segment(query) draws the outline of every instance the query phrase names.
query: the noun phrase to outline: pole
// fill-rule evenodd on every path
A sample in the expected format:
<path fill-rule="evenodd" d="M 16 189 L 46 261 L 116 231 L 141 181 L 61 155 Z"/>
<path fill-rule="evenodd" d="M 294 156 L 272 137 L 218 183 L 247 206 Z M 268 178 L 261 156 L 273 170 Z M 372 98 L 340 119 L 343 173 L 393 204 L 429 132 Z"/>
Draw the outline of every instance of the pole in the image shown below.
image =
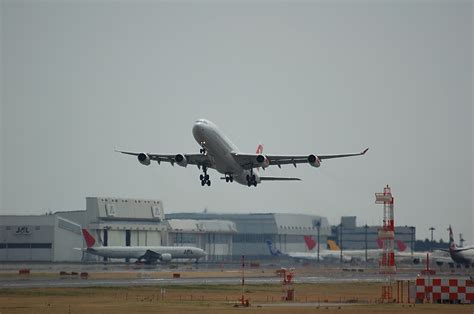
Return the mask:
<path fill-rule="evenodd" d="M 366 223 L 364 227 L 365 229 L 365 265 L 367 269 L 368 257 L 368 251 L 367 234 L 368 226 Z"/>
<path fill-rule="evenodd" d="M 435 229 L 434 227 L 430 227 L 429 229 L 431 232 L 431 241 L 430 250 L 432 253 L 433 249 L 433 232 Z"/>
<path fill-rule="evenodd" d="M 317 225 L 317 261 L 319 265 L 320 259 L 320 221 L 318 221 L 316 227 Z"/>
<path fill-rule="evenodd" d="M 343 261 L 343 247 L 342 232 L 342 228 L 343 226 L 341 222 L 339 229 L 340 233 L 340 242 L 339 240 L 340 248 L 340 262 L 342 265 Z"/>
<path fill-rule="evenodd" d="M 404 303 L 403 299 L 404 300 L 403 292 L 404 288 L 404 281 L 402 280 L 400 281 L 401 285 L 401 303 Z"/>
<path fill-rule="evenodd" d="M 410 304 L 410 282 L 408 279 L 407 284 L 407 303 Z"/>
<path fill-rule="evenodd" d="M 244 280 L 245 272 L 244 274 L 245 261 L 244 263 L 245 258 L 243 254 L 242 256 L 242 280 L 241 284 L 242 288 L 241 297 L 241 303 L 243 306 L 245 302 L 244 297 Z"/>

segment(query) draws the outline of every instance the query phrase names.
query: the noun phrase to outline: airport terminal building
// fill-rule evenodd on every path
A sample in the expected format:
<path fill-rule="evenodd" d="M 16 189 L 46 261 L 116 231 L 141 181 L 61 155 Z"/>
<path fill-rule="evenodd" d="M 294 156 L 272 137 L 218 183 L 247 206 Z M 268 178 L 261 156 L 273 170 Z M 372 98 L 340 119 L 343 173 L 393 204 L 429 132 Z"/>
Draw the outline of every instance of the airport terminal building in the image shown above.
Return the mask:
<path fill-rule="evenodd" d="M 210 260 L 222 260 L 228 257 L 232 250 L 232 235 L 237 232 L 235 224 L 229 221 L 213 220 L 200 221 L 192 220 L 165 220 L 163 205 L 160 200 L 105 197 L 86 197 L 86 210 L 62 211 L 44 215 L 22 215 L 0 216 L 0 261 L 40 261 L 63 262 L 100 261 L 100 257 L 82 252 L 80 249 L 85 247 L 81 229 L 85 227 L 102 246 L 195 246 L 203 249 L 208 253 L 205 259 Z"/>
<path fill-rule="evenodd" d="M 364 227 L 356 226 L 355 217 L 343 217 L 340 225 L 331 227 L 325 217 L 314 215 L 286 213 L 257 213 L 231 214 L 200 212 L 178 213 L 165 213 L 161 200 L 106 197 L 86 197 L 86 210 L 63 211 L 42 215 L 18 215 L 0 216 L 0 261 L 39 261 L 62 262 L 101 261 L 101 257 L 84 253 L 80 249 L 86 246 L 80 229 L 86 228 L 102 246 L 195 246 L 208 252 L 204 260 L 212 262 L 238 260 L 243 255 L 251 259 L 267 259 L 272 257 L 265 241 L 270 240 L 281 252 L 309 252 L 303 236 L 311 236 L 324 250 L 328 239 L 333 239 L 345 249 L 377 248 L 378 226 Z M 396 236 L 407 244 L 409 249 L 415 238 L 414 227 L 396 227 Z"/>

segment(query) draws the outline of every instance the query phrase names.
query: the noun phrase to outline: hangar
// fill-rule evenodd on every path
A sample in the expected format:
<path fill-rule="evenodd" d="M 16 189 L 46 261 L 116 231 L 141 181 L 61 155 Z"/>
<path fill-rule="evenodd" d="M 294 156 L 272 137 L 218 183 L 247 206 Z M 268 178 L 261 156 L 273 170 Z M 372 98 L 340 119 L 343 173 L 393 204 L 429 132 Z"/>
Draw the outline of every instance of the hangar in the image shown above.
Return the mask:
<path fill-rule="evenodd" d="M 64 262 L 98 261 L 100 257 L 84 253 L 80 250 L 74 249 L 85 247 L 81 229 L 85 227 L 103 246 L 182 246 L 187 245 L 194 246 L 204 249 L 207 253 L 206 260 L 223 260 L 232 253 L 232 235 L 236 233 L 236 228 L 234 223 L 230 221 L 212 220 L 201 221 L 195 220 L 177 220 L 165 221 L 163 206 L 161 200 L 106 197 L 86 197 L 86 210 L 66 211 L 60 211 L 43 215 L 23 215 L 1 216 L 0 223 L 0 261 L 41 261 Z"/>
<path fill-rule="evenodd" d="M 328 222 L 327 218 L 321 216 L 291 213 L 261 213 L 239 214 L 199 213 L 171 213 L 166 215 L 167 219 L 223 220 L 225 220 L 235 223 L 237 231 L 232 237 L 232 258 L 237 259 L 244 255 L 248 257 L 257 259 L 270 257 L 270 253 L 265 241 L 270 240 L 274 243 L 277 248 L 284 252 L 304 252 L 308 251 L 304 240 L 304 236 L 310 236 L 317 240 L 319 231 L 319 237 L 320 243 L 325 245 L 329 236 L 331 235 L 331 228 Z"/>
<path fill-rule="evenodd" d="M 1 217 L 0 232 L 1 239 L 0 244 L 0 261 L 52 261 L 57 262 L 81 260 L 82 252 L 73 248 L 81 248 L 83 243 L 80 225 L 57 215 L 32 215 L 28 216 L 10 215 Z"/>

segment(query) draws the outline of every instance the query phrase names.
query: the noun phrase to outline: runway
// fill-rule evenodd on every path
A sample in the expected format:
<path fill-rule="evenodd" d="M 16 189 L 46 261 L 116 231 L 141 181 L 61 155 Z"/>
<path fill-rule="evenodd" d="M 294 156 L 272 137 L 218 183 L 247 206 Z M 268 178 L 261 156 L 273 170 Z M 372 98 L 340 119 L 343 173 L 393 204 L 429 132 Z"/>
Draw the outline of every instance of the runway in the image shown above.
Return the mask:
<path fill-rule="evenodd" d="M 227 265 L 219 265 L 213 264 L 201 265 L 189 264 L 169 266 L 165 265 L 108 264 L 67 264 L 41 263 L 39 264 L 2 264 L 2 270 L 0 274 L 0 289 L 9 289 L 59 287 L 116 287 L 139 286 L 200 285 L 241 285 L 241 268 L 235 264 Z M 363 269 L 359 268 L 348 269 L 344 268 L 302 267 L 297 267 L 295 271 L 294 283 L 342 283 L 365 282 L 384 282 L 387 277 L 381 275 L 376 268 Z M 245 284 L 276 284 L 281 282 L 281 278 L 276 275 L 276 270 L 282 269 L 280 265 L 269 264 L 256 268 L 249 268 L 245 270 Z M 407 268 L 392 276 L 392 280 L 414 280 L 419 272 L 420 268 Z M 18 275 L 19 268 L 27 268 L 31 270 L 31 275 Z M 450 272 L 444 271 L 437 274 L 438 278 L 454 274 Z M 458 275 L 465 276 L 473 275 L 468 271 L 461 270 Z M 83 279 L 78 275 L 82 272 L 88 272 L 88 279 Z M 60 275 L 61 270 L 70 275 Z M 179 274 L 179 278 L 173 278 L 175 274 Z M 70 274 L 75 271 L 75 275 Z"/>
<path fill-rule="evenodd" d="M 213 276 L 201 277 L 179 278 L 127 278 L 123 279 L 119 278 L 113 279 L 82 279 L 78 276 L 61 278 L 13 278 L 9 279 L 3 278 L 0 282 L 0 288 L 35 288 L 58 287 L 115 287 L 138 286 L 144 286 L 191 285 L 240 285 L 242 280 L 240 276 L 233 275 L 226 277 L 217 277 Z M 344 274 L 338 275 L 330 276 L 296 276 L 293 283 L 339 283 L 362 282 L 381 282 L 386 279 L 376 274 L 360 275 L 344 276 Z M 277 284 L 281 282 L 280 278 L 276 276 L 253 276 L 245 278 L 245 284 Z M 398 275 L 394 278 L 400 280 L 413 280 L 413 274 Z"/>

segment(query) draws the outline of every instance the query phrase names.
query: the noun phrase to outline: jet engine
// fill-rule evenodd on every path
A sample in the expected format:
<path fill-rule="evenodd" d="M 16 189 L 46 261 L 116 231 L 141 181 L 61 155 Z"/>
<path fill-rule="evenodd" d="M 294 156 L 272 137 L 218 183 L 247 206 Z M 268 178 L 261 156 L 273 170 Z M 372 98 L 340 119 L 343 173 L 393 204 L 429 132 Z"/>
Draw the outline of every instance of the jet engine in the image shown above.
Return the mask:
<path fill-rule="evenodd" d="M 413 260 L 413 264 L 417 265 L 421 263 L 421 259 L 419 258 L 414 258 Z"/>
<path fill-rule="evenodd" d="M 143 165 L 147 165 L 146 166 L 150 165 L 150 158 L 147 154 L 143 153 L 140 153 L 137 157 L 139 162 Z"/>
<path fill-rule="evenodd" d="M 177 154 L 175 157 L 175 159 L 176 163 L 180 166 L 185 167 L 187 166 L 188 162 L 186 158 L 183 154 Z"/>
<path fill-rule="evenodd" d="M 269 162 L 268 158 L 264 155 L 260 154 L 261 155 L 257 155 L 256 160 L 262 168 L 265 168 L 269 166 Z"/>
<path fill-rule="evenodd" d="M 319 158 L 316 155 L 312 154 L 308 156 L 308 161 L 311 166 L 316 167 L 320 167 L 321 162 Z"/>
<path fill-rule="evenodd" d="M 169 253 L 165 253 L 161 254 L 160 260 L 163 262 L 170 262 L 172 259 L 172 255 Z"/>

